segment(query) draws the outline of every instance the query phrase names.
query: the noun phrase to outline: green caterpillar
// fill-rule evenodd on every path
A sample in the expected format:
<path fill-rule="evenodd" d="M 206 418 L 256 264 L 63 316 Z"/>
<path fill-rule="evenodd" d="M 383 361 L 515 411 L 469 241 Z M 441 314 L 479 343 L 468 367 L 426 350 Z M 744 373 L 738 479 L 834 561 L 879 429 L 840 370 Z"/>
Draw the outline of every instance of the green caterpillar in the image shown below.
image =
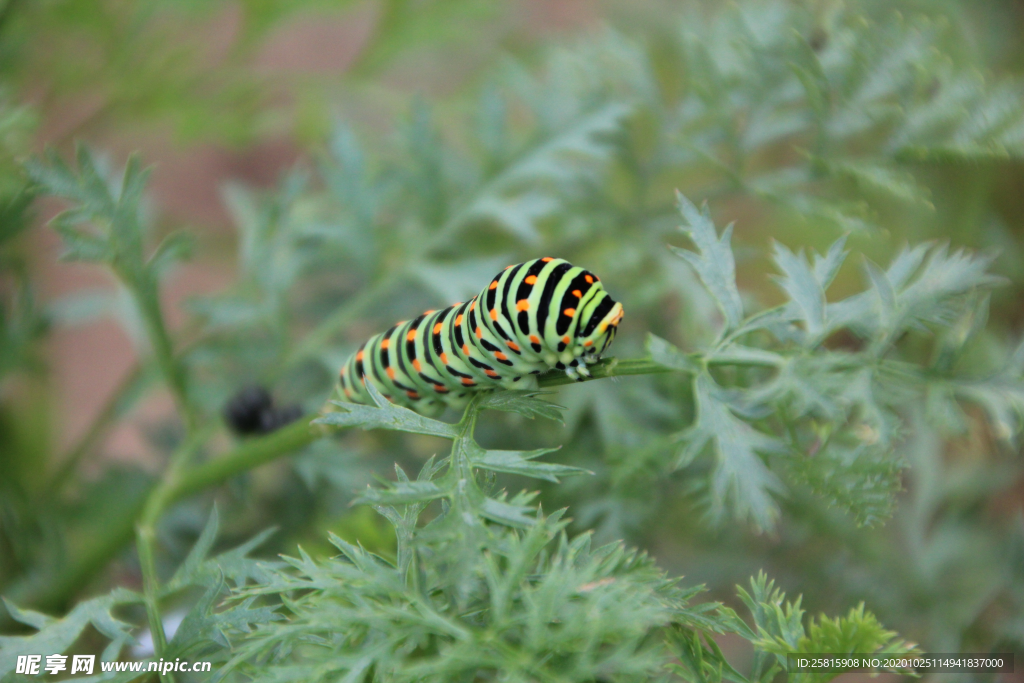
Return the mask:
<path fill-rule="evenodd" d="M 346 401 L 373 404 L 364 384 L 368 378 L 381 394 L 393 402 L 426 414 L 438 414 L 446 406 L 463 407 L 473 392 L 497 387 L 536 389 L 536 374 L 552 369 L 564 370 L 574 380 L 590 376 L 587 365 L 598 361 L 614 337 L 624 309 L 608 295 L 597 276 L 564 260 L 547 257 L 506 267 L 473 300 L 426 313 L 412 320 L 401 322 L 365 342 L 345 363 L 340 374 L 340 386 Z"/>

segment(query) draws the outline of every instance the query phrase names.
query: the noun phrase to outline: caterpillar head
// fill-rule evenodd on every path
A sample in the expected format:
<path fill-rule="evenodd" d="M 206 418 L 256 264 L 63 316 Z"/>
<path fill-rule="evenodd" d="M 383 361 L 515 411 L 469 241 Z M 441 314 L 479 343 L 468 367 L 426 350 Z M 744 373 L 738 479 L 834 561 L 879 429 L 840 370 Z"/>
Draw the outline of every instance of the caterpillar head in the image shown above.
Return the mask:
<path fill-rule="evenodd" d="M 622 304 L 613 300 L 606 292 L 603 296 L 592 301 L 585 314 L 589 317 L 581 326 L 580 343 L 583 349 L 583 359 L 591 362 L 595 361 L 603 354 L 614 338 L 619 324 L 624 314 L 624 310 Z"/>

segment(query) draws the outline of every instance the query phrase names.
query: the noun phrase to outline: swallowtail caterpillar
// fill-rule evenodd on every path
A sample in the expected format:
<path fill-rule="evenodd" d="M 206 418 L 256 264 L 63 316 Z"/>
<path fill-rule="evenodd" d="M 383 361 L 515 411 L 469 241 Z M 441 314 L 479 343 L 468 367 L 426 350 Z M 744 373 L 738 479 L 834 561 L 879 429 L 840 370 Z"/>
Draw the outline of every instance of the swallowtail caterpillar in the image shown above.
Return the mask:
<path fill-rule="evenodd" d="M 339 386 L 346 401 L 373 405 L 364 383 L 369 380 L 386 399 L 428 415 L 440 413 L 446 405 L 461 409 L 475 391 L 499 388 L 534 389 L 537 374 L 553 369 L 564 370 L 572 380 L 590 376 L 587 366 L 598 361 L 613 339 L 623 315 L 623 306 L 611 298 L 596 275 L 561 259 L 547 257 L 509 266 L 496 276 L 471 300 L 440 310 L 426 312 L 412 320 L 401 322 L 364 342 L 343 366 Z"/>

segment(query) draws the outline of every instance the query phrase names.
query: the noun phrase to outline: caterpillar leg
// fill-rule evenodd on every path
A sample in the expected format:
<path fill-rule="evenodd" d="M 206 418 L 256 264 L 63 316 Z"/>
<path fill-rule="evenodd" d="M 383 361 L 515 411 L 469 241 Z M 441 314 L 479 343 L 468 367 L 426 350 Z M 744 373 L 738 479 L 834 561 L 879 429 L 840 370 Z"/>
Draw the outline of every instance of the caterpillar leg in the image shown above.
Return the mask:
<path fill-rule="evenodd" d="M 566 375 L 574 381 L 583 381 L 583 379 L 591 377 L 589 370 L 584 362 L 581 362 L 581 359 L 573 359 L 565 368 Z"/>

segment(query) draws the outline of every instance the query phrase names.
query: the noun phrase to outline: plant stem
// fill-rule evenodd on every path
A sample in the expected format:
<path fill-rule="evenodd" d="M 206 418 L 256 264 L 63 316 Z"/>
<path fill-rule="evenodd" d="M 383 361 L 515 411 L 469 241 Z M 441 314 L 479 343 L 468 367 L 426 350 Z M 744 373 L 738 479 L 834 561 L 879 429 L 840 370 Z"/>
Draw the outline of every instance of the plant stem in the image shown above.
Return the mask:
<path fill-rule="evenodd" d="M 297 451 L 328 433 L 326 428 L 309 425 L 317 414 L 309 414 L 290 424 L 265 436 L 248 439 L 225 454 L 193 467 L 185 467 L 192 453 L 212 436 L 213 425 L 201 430 L 177 451 L 162 481 L 152 488 L 144 503 L 134 508 L 136 512 L 122 524 L 113 524 L 92 544 L 88 556 L 68 564 L 68 569 L 53 580 L 25 582 L 5 592 L 8 597 L 27 604 L 55 609 L 63 606 L 69 597 L 110 561 L 132 537 L 132 530 L 147 524 L 153 526 L 166 508 L 177 501 L 221 484 L 233 477 Z M 679 371 L 658 364 L 647 358 L 629 359 L 610 358 L 589 367 L 592 377 L 584 381 L 622 376 L 656 374 Z M 540 387 L 545 388 L 576 383 L 560 371 L 554 371 L 538 377 Z M 909 381 L 925 379 L 919 375 L 904 373 Z M 892 370 L 899 370 L 901 366 L 897 365 Z"/>
<path fill-rule="evenodd" d="M 136 529 L 137 547 L 143 580 L 144 601 L 153 642 L 155 657 L 162 657 L 167 645 L 167 641 L 159 608 L 159 585 L 154 556 L 155 528 L 141 523 Z M 166 680 L 162 673 L 161 680 Z"/>
<path fill-rule="evenodd" d="M 636 359 L 626 359 L 610 358 L 588 367 L 592 377 L 579 381 L 588 381 L 619 376 L 657 374 L 676 371 L 671 368 L 656 363 L 652 360 L 644 358 Z M 538 380 L 539 387 L 544 388 L 577 383 L 561 371 L 552 371 L 540 376 Z"/>
<path fill-rule="evenodd" d="M 161 657 L 166 649 L 167 641 L 159 605 L 160 584 L 156 569 L 154 548 L 156 533 L 156 525 L 167 506 L 173 502 L 173 491 L 180 477 L 187 467 L 194 454 L 213 434 L 217 425 L 213 422 L 186 439 L 173 454 L 160 482 L 149 494 L 136 528 L 137 550 L 142 574 L 145 605 L 156 657 Z M 173 676 L 161 672 L 160 679 L 166 683 L 173 683 Z"/>
<path fill-rule="evenodd" d="M 140 530 L 153 526 L 166 508 L 177 501 L 221 484 L 233 477 L 297 451 L 329 432 L 309 424 L 317 415 L 311 414 L 265 436 L 248 439 L 226 453 L 193 467 L 185 467 L 193 452 L 208 439 L 216 425 L 211 425 L 197 433 L 178 449 L 161 480 L 150 491 L 144 502 L 135 507 L 135 513 L 122 524 L 112 524 L 91 545 L 90 553 L 82 559 L 72 563 L 55 580 L 27 583 L 6 592 L 8 596 L 29 605 L 59 608 L 131 540 L 133 529 L 140 541 L 140 560 L 150 539 L 139 536 Z M 593 379 L 632 375 L 665 373 L 672 371 L 647 359 L 623 359 L 611 358 L 589 367 Z M 562 372 L 552 372 L 539 377 L 539 385 L 544 388 L 575 383 Z"/>
<path fill-rule="evenodd" d="M 210 460 L 184 473 L 181 477 L 168 491 L 168 502 L 172 502 L 220 484 L 234 476 L 245 472 L 287 454 L 293 453 L 324 435 L 324 430 L 312 426 L 308 423 L 317 416 L 314 414 L 305 416 L 265 436 L 247 440 L 227 454 Z"/>
<path fill-rule="evenodd" d="M 169 494 L 172 500 L 180 499 L 224 482 L 232 477 L 302 448 L 326 433 L 308 424 L 316 415 L 312 413 L 266 436 L 248 440 L 229 453 L 211 460 L 185 473 Z M 620 376 L 663 373 L 673 371 L 648 359 L 620 359 L 612 358 L 590 366 L 591 380 Z M 539 377 L 539 384 L 542 388 L 576 383 L 561 372 L 551 372 Z"/>
<path fill-rule="evenodd" d="M 124 281 L 132 293 L 144 322 L 157 364 L 166 383 L 171 392 L 188 434 L 192 434 L 196 425 L 196 416 L 187 395 L 185 376 L 174 354 L 172 343 L 166 327 L 156 287 L 148 282 L 135 282 L 124 276 Z"/>
<path fill-rule="evenodd" d="M 157 364 L 174 399 L 186 431 L 186 441 L 175 451 L 159 483 L 149 494 L 136 529 L 136 545 L 142 574 L 145 605 L 156 657 L 162 657 L 167 645 L 159 603 L 160 586 L 156 568 L 154 548 L 157 522 L 168 503 L 168 491 L 172 488 L 196 449 L 212 435 L 212 429 L 204 429 L 201 434 L 196 434 L 196 416 L 188 399 L 184 372 L 177 361 L 161 307 L 156 283 L 146 273 L 133 277 L 131 273 L 121 273 L 122 279 L 131 291 L 144 322 Z M 160 671 L 160 680 L 164 683 L 174 683 L 173 675 Z"/>

